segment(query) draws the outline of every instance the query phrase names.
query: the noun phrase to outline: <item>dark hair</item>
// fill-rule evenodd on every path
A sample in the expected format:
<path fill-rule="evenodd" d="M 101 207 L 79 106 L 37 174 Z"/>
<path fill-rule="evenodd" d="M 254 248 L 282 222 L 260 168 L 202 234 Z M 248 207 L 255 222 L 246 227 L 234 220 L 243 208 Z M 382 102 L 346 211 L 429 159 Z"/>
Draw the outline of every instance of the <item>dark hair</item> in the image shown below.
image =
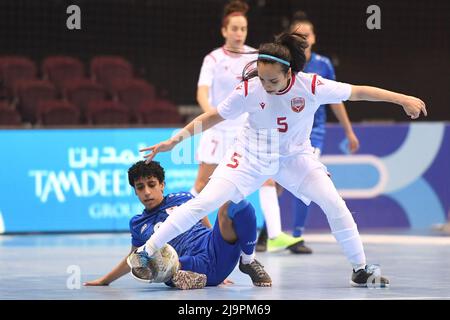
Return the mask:
<path fill-rule="evenodd" d="M 270 55 L 286 61 L 290 63 L 290 66 L 289 66 L 268 58 L 257 57 L 259 58 L 247 64 L 244 69 L 242 76 L 243 80 L 249 80 L 257 75 L 257 71 L 253 66 L 255 62 L 261 62 L 273 64 L 277 63 L 281 65 L 284 73 L 288 73 L 289 67 L 294 72 L 299 72 L 303 70 L 306 62 L 305 50 L 308 45 L 305 36 L 298 33 L 285 32 L 275 37 L 275 42 L 261 44 L 257 52 L 251 52 L 254 53 Z"/>
<path fill-rule="evenodd" d="M 229 19 L 232 15 L 241 15 L 245 17 L 246 17 L 246 14 L 249 9 L 249 8 L 248 4 L 243 1 L 239 0 L 232 0 L 224 7 L 224 11 L 222 21 L 222 26 L 225 27 L 228 25 Z"/>
<path fill-rule="evenodd" d="M 300 23 L 306 23 L 311 25 L 314 30 L 314 26 L 312 22 L 304 11 L 299 10 L 295 12 L 294 13 L 291 20 L 290 27 L 291 31 L 295 31 L 294 32 L 297 30 L 292 30 L 292 28 L 296 25 Z"/>
<path fill-rule="evenodd" d="M 145 161 L 139 161 L 129 168 L 128 173 L 128 179 L 130 186 L 135 187 L 135 181 L 139 179 L 139 178 L 154 177 L 161 183 L 163 183 L 165 179 L 165 173 L 163 168 L 158 161 L 152 161 L 146 165 Z"/>

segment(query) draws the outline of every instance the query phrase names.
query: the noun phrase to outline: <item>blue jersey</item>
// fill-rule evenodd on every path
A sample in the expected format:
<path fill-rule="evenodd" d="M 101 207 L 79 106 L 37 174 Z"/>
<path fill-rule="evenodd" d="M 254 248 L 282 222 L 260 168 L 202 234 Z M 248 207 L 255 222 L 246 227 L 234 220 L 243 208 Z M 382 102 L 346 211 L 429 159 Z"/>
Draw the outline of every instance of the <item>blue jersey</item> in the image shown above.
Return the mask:
<path fill-rule="evenodd" d="M 241 249 L 239 243 L 231 244 L 224 240 L 221 234 L 218 221 L 217 218 L 213 229 L 209 229 L 199 222 L 192 227 L 169 242 L 178 254 L 183 270 L 191 271 L 207 275 L 207 286 L 215 286 L 221 283 L 233 270 L 239 260 Z M 167 195 L 159 206 L 149 211 L 145 210 L 140 214 L 133 217 L 130 221 L 131 242 L 133 246 L 138 247 L 143 246 L 151 236 L 166 219 L 174 208 L 181 205 L 194 197 L 189 192 L 181 192 Z"/>
<path fill-rule="evenodd" d="M 314 73 L 319 75 L 326 79 L 335 80 L 335 72 L 332 64 L 330 60 L 326 57 L 319 55 L 313 52 L 310 59 L 307 63 L 303 71 L 307 73 Z M 322 150 L 325 136 L 326 112 L 325 105 L 321 105 L 315 114 L 313 126 L 311 134 L 311 143 L 313 147 L 316 147 Z"/>
<path fill-rule="evenodd" d="M 179 193 L 173 193 L 165 196 L 161 204 L 149 211 L 144 209 L 142 213 L 133 217 L 130 221 L 130 230 L 132 239 L 131 241 L 133 246 L 138 247 L 144 245 L 149 238 L 166 219 L 170 213 L 175 207 L 179 206 L 193 198 L 191 194 L 187 192 L 181 192 Z M 169 243 L 177 252 L 180 257 L 186 254 L 195 255 L 196 252 L 203 251 L 207 243 L 207 239 L 206 235 L 212 231 L 206 227 L 200 222 L 199 222 L 191 228 L 170 241 Z"/>

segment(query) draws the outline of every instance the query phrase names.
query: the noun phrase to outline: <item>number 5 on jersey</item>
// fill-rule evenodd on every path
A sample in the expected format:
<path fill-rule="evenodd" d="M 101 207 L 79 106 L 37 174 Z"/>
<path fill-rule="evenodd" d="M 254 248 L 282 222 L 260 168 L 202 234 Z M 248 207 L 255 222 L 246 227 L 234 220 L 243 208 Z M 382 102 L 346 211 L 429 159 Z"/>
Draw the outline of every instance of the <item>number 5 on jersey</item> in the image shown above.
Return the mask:
<path fill-rule="evenodd" d="M 239 163 L 239 160 L 236 158 L 240 158 L 243 157 L 239 154 L 235 152 L 234 153 L 232 157 L 231 158 L 231 162 L 233 163 L 227 164 L 228 167 L 233 168 L 233 169 L 238 167 Z"/>
<path fill-rule="evenodd" d="M 288 123 L 286 122 L 287 118 L 288 117 L 278 117 L 277 120 L 277 124 L 282 127 L 280 127 L 279 126 L 278 131 L 284 133 L 288 131 Z"/>

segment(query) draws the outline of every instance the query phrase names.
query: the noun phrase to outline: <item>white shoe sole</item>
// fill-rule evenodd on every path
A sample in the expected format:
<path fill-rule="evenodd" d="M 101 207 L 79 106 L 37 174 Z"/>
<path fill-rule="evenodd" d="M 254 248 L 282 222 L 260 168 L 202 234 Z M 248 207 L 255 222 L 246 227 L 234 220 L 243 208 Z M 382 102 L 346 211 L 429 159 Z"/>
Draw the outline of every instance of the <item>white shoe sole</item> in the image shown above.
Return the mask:
<path fill-rule="evenodd" d="M 383 286 L 379 285 L 373 285 L 361 284 L 356 283 L 351 280 L 350 279 L 350 284 L 352 287 L 369 288 L 387 288 L 391 285 L 389 284 L 384 284 Z"/>

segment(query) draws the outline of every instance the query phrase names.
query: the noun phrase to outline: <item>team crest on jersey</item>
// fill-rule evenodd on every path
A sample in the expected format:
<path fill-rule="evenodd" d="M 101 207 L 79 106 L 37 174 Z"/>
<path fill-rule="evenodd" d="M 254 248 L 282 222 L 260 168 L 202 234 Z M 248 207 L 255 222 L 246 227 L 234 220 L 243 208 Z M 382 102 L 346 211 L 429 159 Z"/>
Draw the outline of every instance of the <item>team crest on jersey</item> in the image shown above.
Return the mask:
<path fill-rule="evenodd" d="M 265 103 L 264 102 L 260 102 L 260 106 L 263 110 L 265 106 Z"/>
<path fill-rule="evenodd" d="M 291 99 L 291 107 L 292 111 L 296 112 L 297 113 L 302 112 L 305 107 L 305 99 L 300 97 L 296 97 L 296 98 Z"/>

